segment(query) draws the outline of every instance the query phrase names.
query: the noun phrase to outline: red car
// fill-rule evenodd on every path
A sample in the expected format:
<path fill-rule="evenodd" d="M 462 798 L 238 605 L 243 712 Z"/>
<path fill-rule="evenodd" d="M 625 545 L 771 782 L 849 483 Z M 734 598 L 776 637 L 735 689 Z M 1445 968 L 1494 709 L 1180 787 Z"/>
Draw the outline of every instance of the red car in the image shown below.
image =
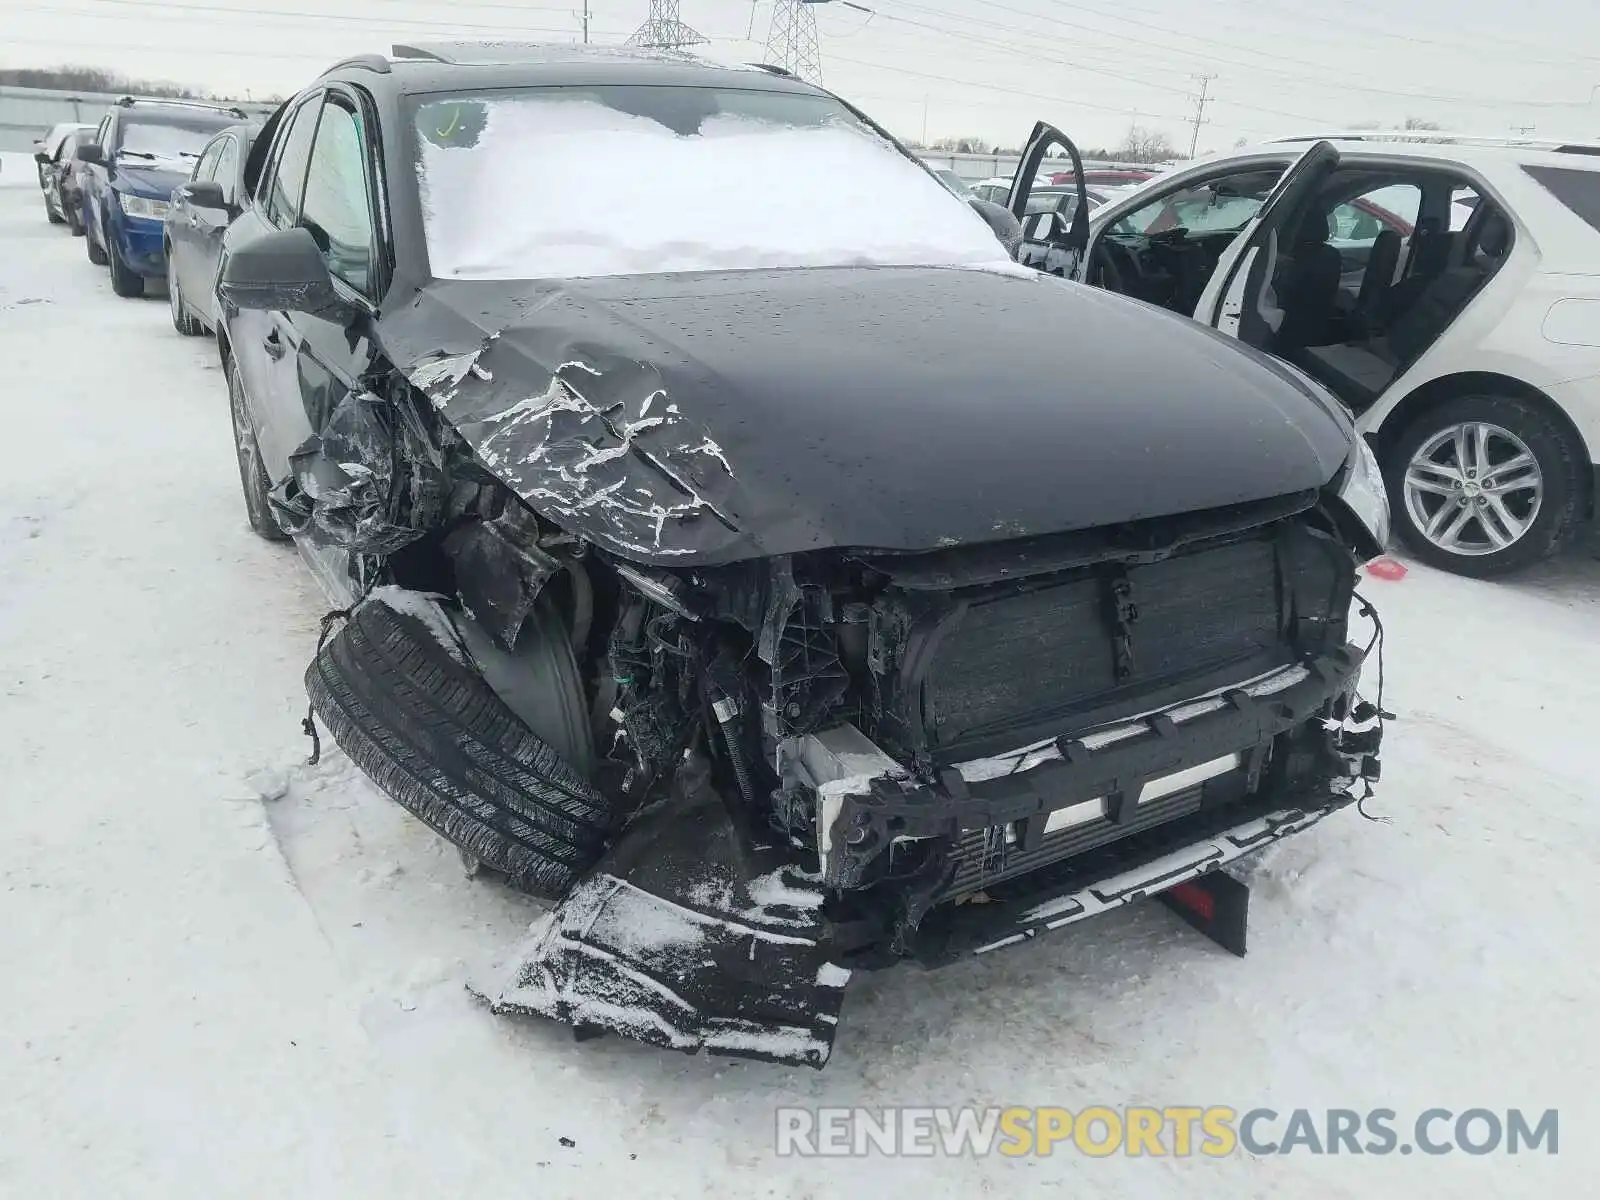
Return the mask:
<path fill-rule="evenodd" d="M 1090 169 L 1085 171 L 1085 183 L 1091 187 L 1124 187 L 1142 183 L 1154 176 L 1157 172 L 1140 168 L 1129 168 L 1125 169 Z M 1055 172 L 1051 177 L 1052 184 L 1071 184 L 1076 180 L 1073 171 Z"/>

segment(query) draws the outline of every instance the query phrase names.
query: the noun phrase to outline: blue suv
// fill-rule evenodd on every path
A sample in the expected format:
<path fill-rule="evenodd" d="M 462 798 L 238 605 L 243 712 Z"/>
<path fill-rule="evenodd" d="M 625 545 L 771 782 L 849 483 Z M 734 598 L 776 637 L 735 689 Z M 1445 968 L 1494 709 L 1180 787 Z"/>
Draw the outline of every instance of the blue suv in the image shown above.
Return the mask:
<path fill-rule="evenodd" d="M 220 130 L 247 118 L 240 108 L 171 100 L 139 100 L 126 96 L 109 109 L 90 140 L 79 145 L 75 155 L 84 164 L 82 210 L 88 259 L 96 265 L 109 265 L 113 290 L 121 297 L 142 296 L 146 279 L 165 277 L 164 221 L 173 189 L 186 182 L 204 145 Z"/>

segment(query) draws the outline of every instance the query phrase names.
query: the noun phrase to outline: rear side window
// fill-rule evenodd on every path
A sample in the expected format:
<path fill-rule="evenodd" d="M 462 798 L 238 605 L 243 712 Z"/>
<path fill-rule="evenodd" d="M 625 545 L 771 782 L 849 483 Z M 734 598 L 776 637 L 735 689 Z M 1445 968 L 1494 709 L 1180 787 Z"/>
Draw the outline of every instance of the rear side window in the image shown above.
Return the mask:
<path fill-rule="evenodd" d="M 1573 212 L 1593 228 L 1600 232 L 1600 172 L 1538 166 L 1524 166 L 1523 170 Z"/>
<path fill-rule="evenodd" d="M 276 153 L 276 159 L 264 192 L 263 209 L 268 219 L 280 227 L 288 227 L 294 224 L 297 218 L 320 107 L 319 101 L 315 99 L 302 105 L 291 116 Z"/>
<path fill-rule="evenodd" d="M 214 142 L 207 147 L 196 164 L 192 176 L 193 181 L 209 181 L 214 178 L 215 170 L 222 151 L 222 147 L 226 144 L 226 140 Z"/>

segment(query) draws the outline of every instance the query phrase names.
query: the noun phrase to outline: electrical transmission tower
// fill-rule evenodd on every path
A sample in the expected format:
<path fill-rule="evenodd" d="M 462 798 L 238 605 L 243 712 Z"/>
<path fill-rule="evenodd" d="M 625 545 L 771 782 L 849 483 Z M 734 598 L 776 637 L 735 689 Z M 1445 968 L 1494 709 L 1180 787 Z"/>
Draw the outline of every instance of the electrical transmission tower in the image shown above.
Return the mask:
<path fill-rule="evenodd" d="M 707 38 L 681 20 L 679 0 L 650 0 L 648 15 L 643 23 L 627 40 L 628 45 L 649 48 L 680 50 L 708 42 Z"/>
<path fill-rule="evenodd" d="M 1204 113 L 1206 106 L 1211 99 L 1209 95 L 1209 85 L 1216 78 L 1216 74 L 1198 74 L 1190 77 L 1200 84 L 1200 94 L 1193 98 L 1196 102 L 1196 111 L 1192 123 L 1192 133 L 1189 157 L 1193 159 L 1196 153 L 1200 128 L 1204 122 Z"/>
<path fill-rule="evenodd" d="M 765 45 L 764 58 L 767 63 L 782 67 L 804 80 L 817 84 L 821 83 L 821 68 L 815 4 L 826 0 L 776 0 L 768 37 Z"/>

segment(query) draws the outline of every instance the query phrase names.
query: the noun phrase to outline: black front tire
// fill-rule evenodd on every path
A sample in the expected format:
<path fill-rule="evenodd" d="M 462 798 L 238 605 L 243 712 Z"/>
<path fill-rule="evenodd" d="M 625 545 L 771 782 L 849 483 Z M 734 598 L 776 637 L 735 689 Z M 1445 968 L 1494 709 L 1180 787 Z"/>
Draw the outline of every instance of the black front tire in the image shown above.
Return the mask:
<path fill-rule="evenodd" d="M 124 263 L 120 250 L 112 239 L 106 238 L 106 244 L 109 261 L 112 290 L 118 296 L 124 298 L 139 298 L 145 294 L 145 280 Z"/>
<path fill-rule="evenodd" d="M 104 246 L 96 240 L 95 231 L 86 231 L 85 245 L 88 260 L 92 265 L 103 267 L 107 265 L 108 259 Z M 103 226 L 100 231 L 103 238 Z"/>
<path fill-rule="evenodd" d="M 1458 397 L 1429 410 L 1403 429 L 1390 448 L 1383 466 L 1395 530 L 1412 553 L 1423 562 L 1457 574 L 1478 578 L 1493 578 L 1523 569 L 1552 556 L 1571 540 L 1577 529 L 1585 496 L 1586 457 L 1557 417 L 1539 402 L 1518 396 L 1488 394 Z M 1423 446 L 1452 427 L 1477 423 L 1504 429 L 1523 443 L 1536 462 L 1542 485 L 1538 511 L 1522 533 L 1502 549 L 1472 554 L 1456 552 L 1436 544 L 1427 536 L 1407 502 L 1406 473 L 1414 457 Z"/>
<path fill-rule="evenodd" d="M 228 364 L 228 380 L 232 421 L 239 473 L 249 524 L 254 532 L 267 541 L 282 542 L 289 538 L 273 517 L 269 500 L 270 480 L 262 459 L 249 413 L 243 381 L 237 363 L 230 358 Z"/>
<path fill-rule="evenodd" d="M 194 337 L 203 335 L 206 331 L 200 321 L 190 314 L 184 301 L 180 284 L 172 266 L 170 255 L 167 260 L 166 283 L 172 322 L 175 329 L 181 335 Z"/>
<path fill-rule="evenodd" d="M 85 236 L 85 228 L 82 221 L 80 208 L 76 205 L 69 203 L 66 207 L 66 219 L 71 235 L 75 237 Z"/>
<path fill-rule="evenodd" d="M 66 224 L 66 219 L 46 198 L 45 203 L 47 218 L 50 224 L 55 225 Z"/>
<path fill-rule="evenodd" d="M 559 899 L 599 858 L 614 824 L 614 808 L 594 786 L 514 715 L 476 670 L 445 646 L 417 615 L 397 610 L 377 595 L 359 607 L 346 625 L 323 647 L 306 672 L 305 684 L 314 709 L 345 753 L 392 798 L 476 862 L 504 875 L 513 886 L 549 900 Z"/>

